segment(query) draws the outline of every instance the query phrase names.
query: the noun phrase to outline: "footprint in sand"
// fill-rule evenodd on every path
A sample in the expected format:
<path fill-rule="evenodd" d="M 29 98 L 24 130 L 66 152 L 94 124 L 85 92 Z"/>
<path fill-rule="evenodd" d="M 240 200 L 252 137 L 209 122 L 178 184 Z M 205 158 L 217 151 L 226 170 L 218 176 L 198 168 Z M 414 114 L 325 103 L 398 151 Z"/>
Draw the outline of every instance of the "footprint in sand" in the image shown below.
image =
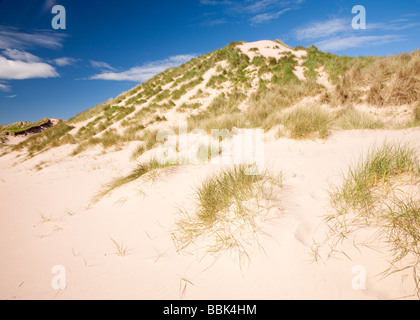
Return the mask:
<path fill-rule="evenodd" d="M 294 234 L 295 238 L 304 245 L 304 246 L 309 247 L 312 245 L 312 236 L 311 238 L 312 232 L 312 228 L 307 225 L 302 223 L 302 224 L 299 225 Z"/>

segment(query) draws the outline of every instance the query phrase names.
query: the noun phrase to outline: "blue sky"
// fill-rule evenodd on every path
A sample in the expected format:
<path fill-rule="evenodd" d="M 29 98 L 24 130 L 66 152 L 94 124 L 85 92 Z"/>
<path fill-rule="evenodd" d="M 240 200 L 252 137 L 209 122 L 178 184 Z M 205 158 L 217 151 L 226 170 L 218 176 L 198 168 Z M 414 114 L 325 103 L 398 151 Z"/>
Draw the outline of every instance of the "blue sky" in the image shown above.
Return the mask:
<path fill-rule="evenodd" d="M 180 65 L 194 57 L 220 48 L 233 41 L 253 41 L 278 38 L 293 47 L 299 45 L 308 46 L 314 44 L 324 51 L 354 56 L 359 55 L 387 55 L 413 51 L 420 48 L 420 0 L 353 0 L 197 0 L 159 1 L 119 0 L 0 0 L 0 125 L 20 121 L 36 121 L 44 117 L 67 119 L 84 110 L 126 91 L 169 67 Z M 366 8 L 367 29 L 352 29 L 352 8 L 356 5 L 362 5 Z M 52 8 L 56 5 L 62 5 L 66 11 L 66 30 L 56 30 L 52 28 Z"/>

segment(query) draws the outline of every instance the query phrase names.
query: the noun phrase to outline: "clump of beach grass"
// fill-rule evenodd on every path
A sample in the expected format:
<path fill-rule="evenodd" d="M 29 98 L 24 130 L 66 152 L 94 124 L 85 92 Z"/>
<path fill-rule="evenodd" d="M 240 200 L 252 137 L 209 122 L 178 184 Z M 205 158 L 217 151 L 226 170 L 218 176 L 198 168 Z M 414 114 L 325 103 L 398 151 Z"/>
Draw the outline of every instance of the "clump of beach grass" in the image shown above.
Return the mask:
<path fill-rule="evenodd" d="M 261 230 L 256 220 L 263 218 L 269 202 L 275 199 L 278 189 L 282 187 L 282 175 L 275 176 L 265 171 L 255 175 L 249 175 L 251 167 L 243 165 L 229 169 L 225 169 L 220 172 L 209 177 L 195 190 L 195 209 L 192 213 L 184 209 L 179 209 L 180 218 L 176 224 L 176 228 L 172 235 L 176 247 L 180 252 L 193 244 L 198 244 L 200 239 L 206 242 L 205 253 L 219 255 L 231 249 L 236 250 L 240 256 L 247 255 L 246 244 L 250 237 L 255 240 Z"/>
<path fill-rule="evenodd" d="M 330 130 L 332 126 L 333 119 L 329 111 L 317 105 L 313 106 L 308 105 L 296 108 L 283 114 L 281 121 L 285 128 L 290 131 L 290 137 L 294 139 L 305 139 L 317 137 L 323 139 L 327 138 L 330 133 Z"/>
<path fill-rule="evenodd" d="M 337 123 L 340 128 L 345 130 L 368 129 L 380 129 L 385 127 L 385 124 L 381 121 L 376 119 L 370 115 L 365 112 L 357 110 L 353 108 L 348 108 L 339 113 L 337 119 Z"/>
<path fill-rule="evenodd" d="M 347 176 L 342 187 L 334 190 L 332 195 L 333 206 L 340 212 L 344 213 L 351 209 L 355 210 L 359 213 L 371 212 L 372 208 L 378 200 L 378 195 L 375 191 L 379 188 L 390 188 L 391 179 L 406 174 L 412 177 L 420 176 L 420 171 L 416 151 L 405 144 L 396 144 L 386 143 L 379 148 L 371 150 L 364 160 L 354 168 L 350 168 Z"/>
<path fill-rule="evenodd" d="M 129 175 L 115 179 L 104 187 L 98 194 L 94 197 L 93 202 L 97 202 L 98 201 L 109 194 L 116 189 L 135 181 L 153 172 L 168 168 L 175 166 L 176 165 L 169 162 L 163 164 L 156 159 L 158 158 L 153 158 L 148 161 L 144 163 L 139 164 Z"/>
<path fill-rule="evenodd" d="M 326 243 L 330 244 L 331 253 L 339 251 L 337 247 L 341 245 L 359 230 L 364 229 L 372 230 L 370 238 L 365 241 L 371 242 L 373 236 L 375 240 L 386 244 L 385 248 L 390 255 L 389 268 L 383 272 L 384 276 L 404 270 L 411 269 L 416 289 L 415 293 L 420 299 L 420 164 L 416 150 L 403 143 L 384 143 L 381 147 L 372 149 L 358 165 L 351 167 L 341 186 L 334 186 L 330 195 L 333 212 L 325 218 L 330 231 Z M 369 242 L 363 245 L 368 247 Z"/>

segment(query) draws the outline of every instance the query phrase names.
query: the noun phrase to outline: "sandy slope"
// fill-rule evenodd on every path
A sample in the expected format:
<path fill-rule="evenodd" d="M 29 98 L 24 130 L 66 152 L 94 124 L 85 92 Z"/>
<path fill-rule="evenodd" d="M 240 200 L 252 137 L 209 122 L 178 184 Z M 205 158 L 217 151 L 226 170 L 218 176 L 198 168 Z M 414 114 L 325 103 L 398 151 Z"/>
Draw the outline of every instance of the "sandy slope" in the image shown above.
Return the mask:
<path fill-rule="evenodd" d="M 323 236 L 325 229 L 321 217 L 328 212 L 328 189 L 330 183 L 339 183 L 341 172 L 372 146 L 386 140 L 409 140 L 420 150 L 420 130 L 414 129 L 402 131 L 352 131 L 335 133 L 326 141 L 298 141 L 282 139 L 265 143 L 266 164 L 271 171 L 284 173 L 284 188 L 272 210 L 273 219 L 262 222 L 261 226 L 266 234 L 260 237 L 260 247 L 251 244 L 248 248 L 249 260 L 239 260 L 236 254 L 226 254 L 215 261 L 211 256 L 201 257 L 193 252 L 181 254 L 176 252 L 171 236 L 179 207 L 191 207 L 194 189 L 206 176 L 220 169 L 217 165 L 183 166 L 163 173 L 153 182 L 138 181 L 118 190 L 95 205 L 89 206 L 90 199 L 102 186 L 113 178 L 129 172 L 136 165 L 128 160 L 135 144 L 130 145 L 122 151 L 103 155 L 96 149 L 74 158 L 64 156 L 71 150 L 66 147 L 58 148 L 31 160 L 13 166 L 15 154 L 0 158 L 0 193 L 1 197 L 0 226 L 0 299 L 274 299 L 392 299 L 406 296 L 413 293 L 411 278 L 400 274 L 381 280 L 376 275 L 385 269 L 385 254 L 365 248 L 359 252 L 349 245 L 346 249 L 353 261 L 344 258 L 316 263 L 310 262 L 312 240 Z M 352 285 L 352 268 L 357 265 L 366 267 L 368 278 L 366 290 L 353 290 Z M 67 288 L 61 291 L 54 290 L 50 284 L 54 276 L 51 272 L 54 265 L 64 265 L 67 276 Z M 123 244 L 130 250 L 125 258 L 115 255 L 115 247 L 110 237 Z M 51 165 L 40 172 L 33 169 L 41 161 L 48 161 Z"/>

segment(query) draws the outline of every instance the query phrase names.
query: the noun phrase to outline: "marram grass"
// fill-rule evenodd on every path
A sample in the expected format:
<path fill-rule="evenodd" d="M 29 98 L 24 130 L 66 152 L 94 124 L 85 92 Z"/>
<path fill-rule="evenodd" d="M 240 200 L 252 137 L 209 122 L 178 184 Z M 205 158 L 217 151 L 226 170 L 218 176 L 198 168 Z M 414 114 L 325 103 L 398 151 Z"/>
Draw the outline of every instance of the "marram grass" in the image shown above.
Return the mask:
<path fill-rule="evenodd" d="M 219 255 L 231 249 L 237 250 L 240 255 L 246 255 L 246 246 L 250 236 L 254 240 L 260 231 L 256 221 L 263 213 L 267 203 L 276 199 L 277 193 L 282 186 L 282 180 L 281 175 L 276 176 L 265 171 L 257 175 L 248 175 L 247 166 L 242 165 L 229 169 L 225 169 L 218 173 L 212 175 L 203 181 L 200 186 L 195 189 L 195 209 L 191 211 L 179 209 L 179 219 L 172 235 L 175 245 L 179 251 L 185 250 L 192 244 L 199 244 L 201 239 L 206 243 L 205 253 Z"/>
<path fill-rule="evenodd" d="M 162 164 L 155 158 L 153 158 L 147 162 L 138 165 L 129 175 L 122 177 L 114 179 L 113 181 L 109 183 L 93 198 L 93 203 L 98 201 L 109 194 L 116 189 L 135 181 L 140 178 L 145 176 L 151 172 L 171 167 L 176 166 L 169 163 Z"/>
<path fill-rule="evenodd" d="M 389 268 L 383 272 L 385 276 L 396 272 L 411 269 L 416 289 L 414 295 L 420 298 L 420 164 L 417 151 L 408 144 L 388 142 L 379 147 L 372 149 L 360 163 L 350 169 L 341 186 L 334 186 L 330 195 L 333 212 L 325 218 L 330 231 L 327 239 L 324 244 L 329 243 L 331 250 L 329 256 L 334 252 L 339 252 L 339 246 L 353 234 L 361 229 L 372 230 L 371 234 L 376 240 L 386 244 L 385 248 L 391 257 L 389 261 Z M 366 242 L 364 246 L 370 246 Z"/>

